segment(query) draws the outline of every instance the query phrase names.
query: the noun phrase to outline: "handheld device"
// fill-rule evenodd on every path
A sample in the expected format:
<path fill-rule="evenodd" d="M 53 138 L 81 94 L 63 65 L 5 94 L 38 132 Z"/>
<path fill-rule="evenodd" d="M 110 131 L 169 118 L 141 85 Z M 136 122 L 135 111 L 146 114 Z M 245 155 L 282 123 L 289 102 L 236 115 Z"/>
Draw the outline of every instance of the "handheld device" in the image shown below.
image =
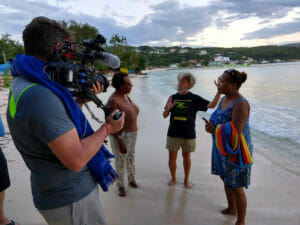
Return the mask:
<path fill-rule="evenodd" d="M 118 111 L 120 112 L 116 112 L 118 113 L 114 114 L 113 119 L 116 120 L 117 120 L 121 117 L 122 113 L 123 112 Z"/>
<path fill-rule="evenodd" d="M 204 123 L 208 123 L 208 120 L 206 118 L 202 117 L 202 119 L 206 122 Z"/>

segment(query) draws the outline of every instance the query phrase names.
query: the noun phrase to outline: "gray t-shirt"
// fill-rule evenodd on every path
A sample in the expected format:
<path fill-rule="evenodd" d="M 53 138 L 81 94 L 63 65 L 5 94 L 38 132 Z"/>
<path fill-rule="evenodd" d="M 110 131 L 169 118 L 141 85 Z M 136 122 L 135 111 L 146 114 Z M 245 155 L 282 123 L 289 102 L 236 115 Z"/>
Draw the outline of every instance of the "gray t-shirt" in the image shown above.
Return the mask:
<path fill-rule="evenodd" d="M 78 172 L 74 172 L 66 168 L 53 153 L 47 145 L 51 141 L 74 128 L 74 124 L 70 118 L 63 103 L 60 98 L 47 88 L 42 85 L 37 85 L 28 89 L 22 94 L 17 103 L 17 109 L 14 119 L 10 115 L 9 106 L 7 112 L 7 120 L 12 137 L 16 147 L 20 152 L 26 164 L 31 172 L 31 185 L 33 198 L 35 206 L 41 210 L 52 209 L 71 204 L 88 195 L 95 187 L 96 183 L 87 166 Z M 13 81 L 12 86 L 15 102 L 21 92 L 32 83 L 31 83 L 21 77 L 16 77 Z"/>

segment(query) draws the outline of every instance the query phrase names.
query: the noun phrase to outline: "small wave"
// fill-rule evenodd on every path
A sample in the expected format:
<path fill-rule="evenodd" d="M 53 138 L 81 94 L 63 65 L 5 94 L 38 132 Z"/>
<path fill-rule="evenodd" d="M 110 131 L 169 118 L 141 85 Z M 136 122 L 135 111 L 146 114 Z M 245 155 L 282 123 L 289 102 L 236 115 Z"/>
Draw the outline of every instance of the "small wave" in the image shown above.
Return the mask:
<path fill-rule="evenodd" d="M 272 137 L 285 138 L 297 143 L 300 144 L 300 114 L 298 109 L 287 108 L 269 105 L 253 105 L 251 108 L 251 112 L 250 123 L 251 127 L 256 130 L 264 133 Z"/>

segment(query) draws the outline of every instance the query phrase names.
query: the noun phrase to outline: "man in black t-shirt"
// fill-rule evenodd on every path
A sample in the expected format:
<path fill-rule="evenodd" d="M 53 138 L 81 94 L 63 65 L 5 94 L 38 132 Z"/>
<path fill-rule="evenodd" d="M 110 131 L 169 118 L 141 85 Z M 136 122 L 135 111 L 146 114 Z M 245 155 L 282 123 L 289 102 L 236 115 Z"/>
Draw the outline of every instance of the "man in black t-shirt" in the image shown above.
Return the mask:
<path fill-rule="evenodd" d="M 197 111 L 205 111 L 209 108 L 214 108 L 218 102 L 221 94 L 218 91 L 211 103 L 198 95 L 194 94 L 189 91 L 194 85 L 196 81 L 195 77 L 190 72 L 181 72 L 178 76 L 178 91 L 175 95 L 170 96 L 163 112 L 163 117 L 167 118 L 171 112 L 170 123 L 167 136 L 166 148 L 169 150 L 169 167 L 171 175 L 171 179 L 168 183 L 169 187 L 176 183 L 176 165 L 177 153 L 181 146 L 182 150 L 183 161 L 185 174 L 184 183 L 186 188 L 190 189 L 192 186 L 189 180 L 189 176 L 191 165 L 191 152 L 195 151 L 196 145 L 195 123 Z"/>

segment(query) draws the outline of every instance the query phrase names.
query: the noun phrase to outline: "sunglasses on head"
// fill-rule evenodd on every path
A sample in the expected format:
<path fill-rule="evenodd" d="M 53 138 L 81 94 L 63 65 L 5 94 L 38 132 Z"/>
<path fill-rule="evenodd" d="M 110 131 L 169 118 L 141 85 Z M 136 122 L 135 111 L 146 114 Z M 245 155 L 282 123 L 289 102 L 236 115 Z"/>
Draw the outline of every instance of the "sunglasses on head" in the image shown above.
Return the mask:
<path fill-rule="evenodd" d="M 224 71 L 230 75 L 233 75 L 234 73 L 234 69 L 230 68 L 232 69 L 228 69 Z"/>

